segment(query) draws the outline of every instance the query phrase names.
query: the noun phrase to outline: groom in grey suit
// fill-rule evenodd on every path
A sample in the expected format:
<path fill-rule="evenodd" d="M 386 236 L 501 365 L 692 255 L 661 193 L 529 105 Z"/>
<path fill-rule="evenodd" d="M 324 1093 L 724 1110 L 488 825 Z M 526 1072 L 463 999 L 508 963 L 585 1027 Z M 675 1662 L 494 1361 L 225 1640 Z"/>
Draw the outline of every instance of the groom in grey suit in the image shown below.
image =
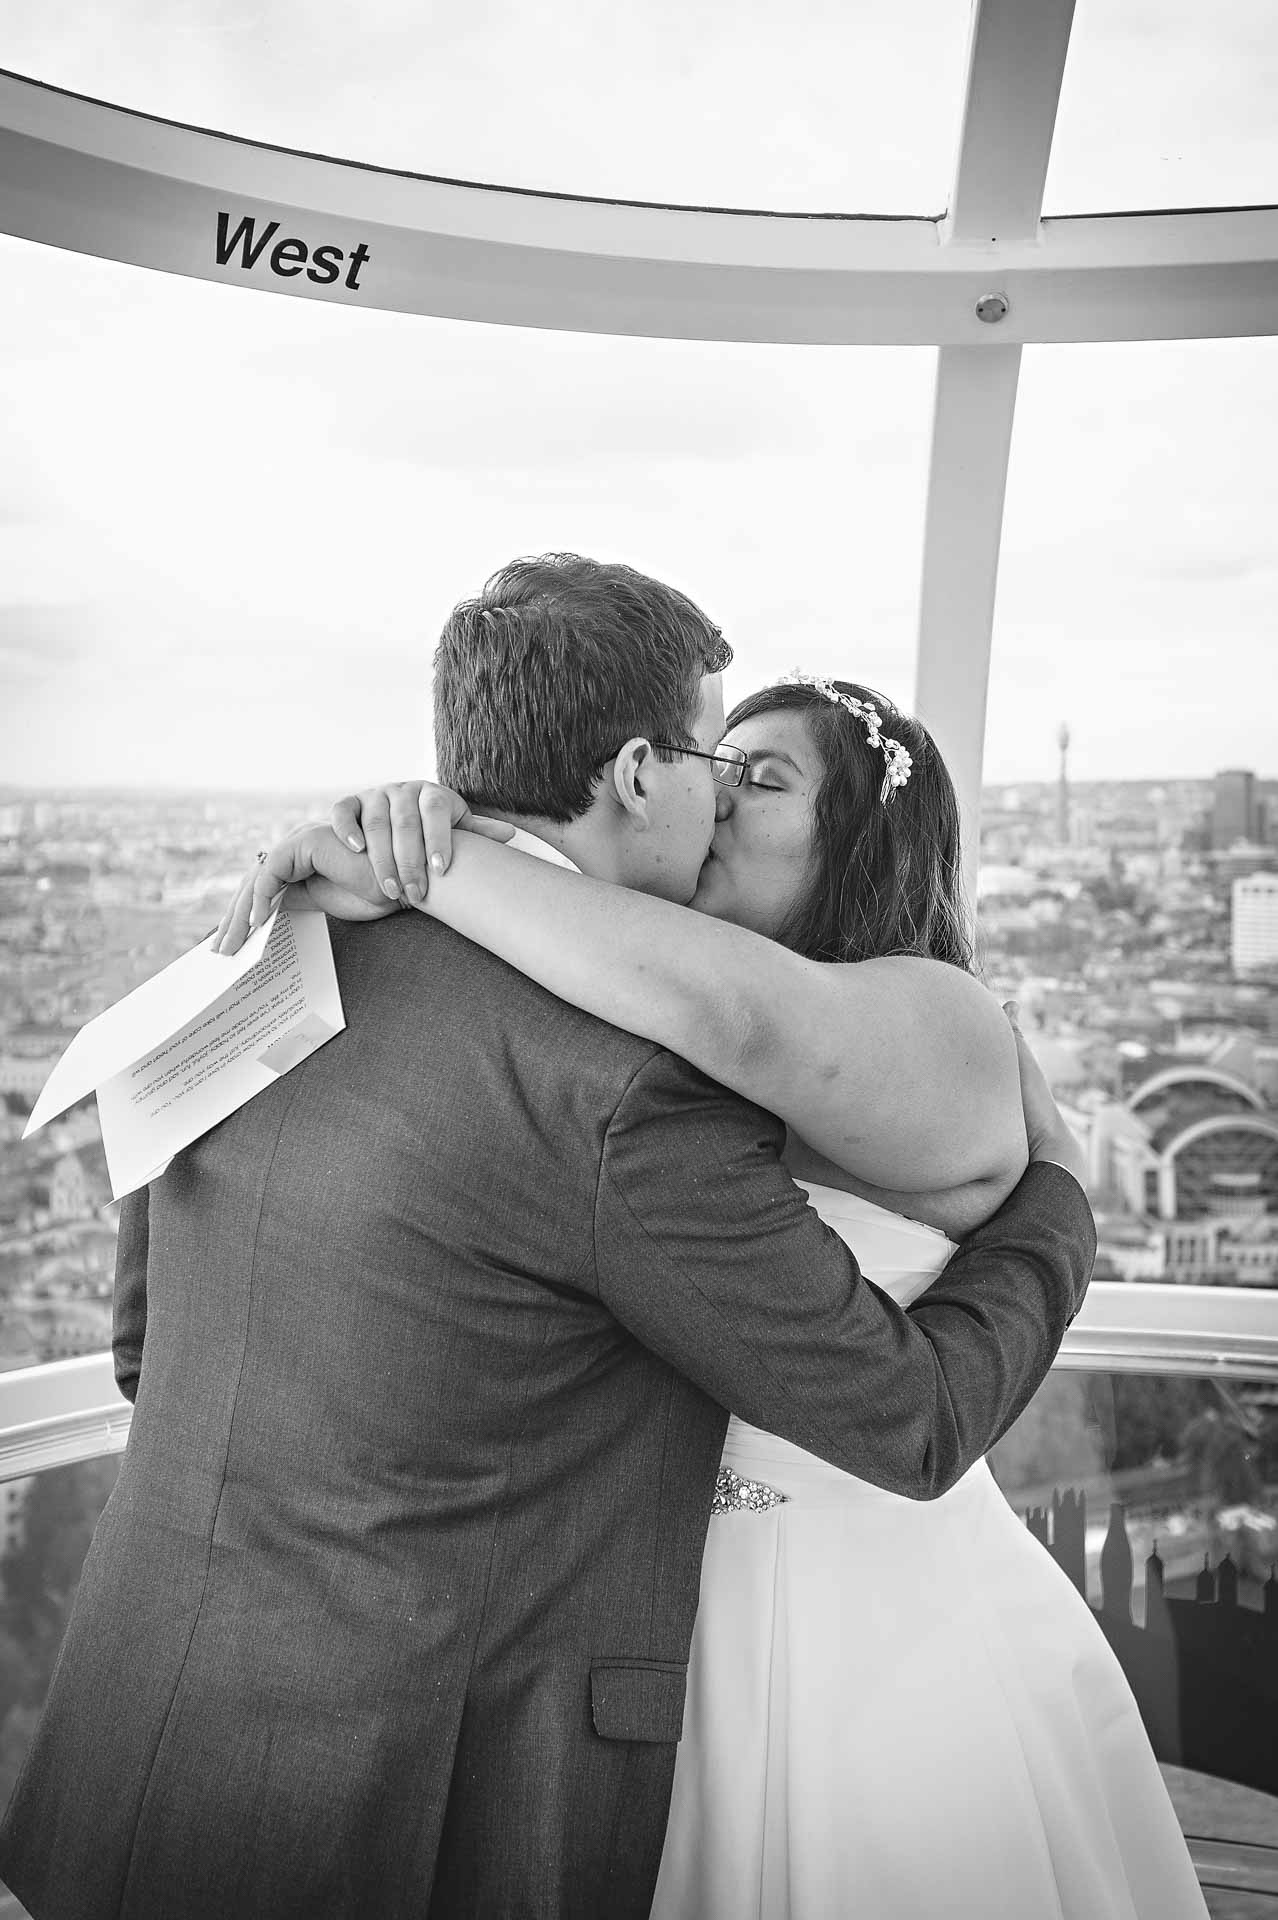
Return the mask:
<path fill-rule="evenodd" d="M 1014 1195 L 908 1314 L 872 1289 L 781 1168 L 782 1125 L 663 1051 L 568 1007 L 446 929 L 413 914 L 331 929 L 348 1029 L 187 1151 L 123 1212 L 117 1286 L 116 1375 L 136 1410 L 119 1480 L 93 1541 L 44 1715 L 0 1834 L 0 1871 L 37 1920 L 641 1919 L 649 1907 L 667 1814 L 702 1551 L 728 1410 L 893 1491 L 923 1499 L 947 1489 L 1011 1422 L 1042 1379 L 1085 1289 L 1095 1239 L 1082 1190 L 1059 1165 L 1032 1164 Z M 547 823 L 581 867 L 676 898 L 690 898 L 712 825 L 722 637 L 684 597 L 629 571 L 560 558 L 508 568 L 450 618 L 436 664 L 440 775 L 483 764 L 488 810 Z M 627 740 L 630 787 L 599 780 Z"/>

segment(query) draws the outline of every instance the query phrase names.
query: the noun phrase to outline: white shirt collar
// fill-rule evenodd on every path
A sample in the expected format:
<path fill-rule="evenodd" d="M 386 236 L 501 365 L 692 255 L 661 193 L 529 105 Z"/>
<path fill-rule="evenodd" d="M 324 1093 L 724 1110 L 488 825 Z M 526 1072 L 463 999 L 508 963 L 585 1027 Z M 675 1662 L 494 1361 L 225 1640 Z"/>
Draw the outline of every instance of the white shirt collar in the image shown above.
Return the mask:
<path fill-rule="evenodd" d="M 516 829 L 512 839 L 507 844 L 520 851 L 575 872 L 582 871 L 577 865 L 557 848 L 542 838 L 523 829 Z"/>

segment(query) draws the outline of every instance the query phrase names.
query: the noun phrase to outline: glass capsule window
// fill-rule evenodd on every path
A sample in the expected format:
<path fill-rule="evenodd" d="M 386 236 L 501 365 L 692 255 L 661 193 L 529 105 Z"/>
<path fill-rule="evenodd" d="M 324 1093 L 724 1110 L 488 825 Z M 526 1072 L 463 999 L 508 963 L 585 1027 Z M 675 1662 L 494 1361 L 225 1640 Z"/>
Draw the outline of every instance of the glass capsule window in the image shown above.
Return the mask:
<path fill-rule="evenodd" d="M 206 932 L 255 847 L 357 783 L 429 769 L 428 654 L 446 609 L 514 553 L 569 548 L 630 561 L 685 588 L 735 644 L 730 698 L 793 666 L 861 679 L 920 712 L 943 740 L 961 790 L 982 975 L 1020 1018 L 1085 1148 L 1101 1239 L 1091 1323 L 1146 1351 L 1146 1374 L 1060 1369 L 994 1458 L 1005 1491 L 1102 1621 L 1146 1709 L 1215 1914 L 1260 1914 L 1273 1871 L 1275 1781 L 1228 1744 L 1273 1693 L 1273 1422 L 1268 1309 L 1278 1283 L 1278 773 L 1270 715 L 1275 506 L 1270 445 L 1278 322 L 1278 45 L 1267 5 L 909 3 L 891 9 L 750 6 L 720 20 L 651 0 L 617 19 L 586 9 L 364 7 L 358 31 L 285 0 L 257 9 L 115 0 L 15 5 L 0 20 L 0 1351 L 0 1444 L 8 1446 L 0 1767 L 15 1764 L 51 1642 L 22 1652 L 46 1590 L 67 1595 L 121 1438 L 105 1400 L 115 1219 L 92 1101 L 24 1145 L 30 1103 L 75 1028 Z M 1170 1287 L 1201 1301 L 1197 1372 L 1158 1372 Z M 48 1456 L 22 1440 L 46 1391 Z M 1234 1356 L 1224 1375 L 1202 1356 L 1213 1326 Z"/>

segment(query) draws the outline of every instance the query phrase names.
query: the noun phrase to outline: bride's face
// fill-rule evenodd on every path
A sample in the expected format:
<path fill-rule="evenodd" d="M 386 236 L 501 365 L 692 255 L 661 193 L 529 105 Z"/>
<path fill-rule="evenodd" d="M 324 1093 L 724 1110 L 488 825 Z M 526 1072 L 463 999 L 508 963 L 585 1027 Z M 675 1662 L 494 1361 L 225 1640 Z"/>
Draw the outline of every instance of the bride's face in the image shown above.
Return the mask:
<path fill-rule="evenodd" d="M 774 937 L 814 877 L 813 808 L 825 769 L 801 711 L 786 709 L 754 716 L 726 734 L 725 740 L 746 750 L 749 763 L 742 786 L 718 789 L 715 833 L 691 904 L 699 910 Z"/>

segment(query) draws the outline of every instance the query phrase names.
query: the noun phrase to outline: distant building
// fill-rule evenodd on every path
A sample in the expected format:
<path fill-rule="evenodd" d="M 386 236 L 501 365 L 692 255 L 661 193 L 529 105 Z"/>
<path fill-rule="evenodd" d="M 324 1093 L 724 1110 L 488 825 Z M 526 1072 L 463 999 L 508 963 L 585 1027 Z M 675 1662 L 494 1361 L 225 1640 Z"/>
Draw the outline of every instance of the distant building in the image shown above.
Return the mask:
<path fill-rule="evenodd" d="M 1231 960 L 1235 975 L 1278 970 L 1278 875 L 1270 873 L 1255 873 L 1234 880 L 1232 889 Z"/>
<path fill-rule="evenodd" d="M 74 1036 L 74 1030 L 33 1022 L 24 1022 L 9 1029 L 4 1035 L 0 1053 L 0 1095 L 17 1094 L 33 1103 L 53 1067 Z"/>
<path fill-rule="evenodd" d="M 1070 843 L 1070 802 L 1067 759 L 1070 736 L 1068 725 L 1063 722 L 1058 730 L 1057 740 L 1059 755 L 1056 801 L 1055 835 L 1057 847 L 1067 847 Z"/>
<path fill-rule="evenodd" d="M 1166 1245 L 1165 1277 L 1172 1282 L 1272 1288 L 1278 1283 L 1278 1217 L 1263 1215 L 1240 1219 L 1214 1218 L 1169 1222 L 1164 1229 Z"/>
<path fill-rule="evenodd" d="M 1240 1221 L 1278 1214 L 1278 1122 L 1253 1086 L 1211 1066 L 1181 1066 L 1158 1071 L 1134 1091 L 1119 1110 L 1109 1106 L 1094 1116 L 1089 1135 L 1089 1182 L 1098 1191 L 1113 1195 L 1130 1215 L 1154 1222 Z"/>
<path fill-rule="evenodd" d="M 1273 798 L 1259 791 L 1256 796 L 1254 828 L 1256 841 L 1264 845 L 1269 845 L 1273 843 L 1275 823 L 1275 810 Z"/>
<path fill-rule="evenodd" d="M 1118 1278 L 1125 1281 L 1161 1281 L 1168 1278 L 1166 1237 L 1163 1232 L 1143 1220 L 1121 1216 L 1111 1219 L 1098 1212 L 1096 1221 L 1098 1238 L 1096 1266 L 1097 1277 Z"/>
<path fill-rule="evenodd" d="M 111 1345 L 112 1316 L 110 1298 L 97 1299 L 72 1299 L 30 1300 L 25 1305 L 23 1317 L 26 1331 L 39 1364 L 107 1350 Z"/>
<path fill-rule="evenodd" d="M 21 1544 L 25 1533 L 25 1510 L 28 1491 L 34 1476 L 26 1476 L 0 1483 L 0 1561 Z"/>
<path fill-rule="evenodd" d="M 89 1213 L 93 1198 L 84 1167 L 74 1152 L 68 1152 L 55 1163 L 48 1185 L 48 1212 L 53 1221 L 68 1221 L 81 1219 Z"/>
<path fill-rule="evenodd" d="M 1212 855 L 1212 865 L 1218 881 L 1230 883 L 1235 879 L 1278 871 L 1278 848 L 1265 846 L 1256 841 L 1239 840 L 1227 848 Z"/>
<path fill-rule="evenodd" d="M 1214 779 L 1211 824 L 1211 845 L 1214 850 L 1226 850 L 1237 840 L 1252 841 L 1258 838 L 1258 823 L 1254 772 L 1235 769 L 1219 772 Z"/>
<path fill-rule="evenodd" d="M 57 1052 L 51 1051 L 39 1058 L 7 1047 L 0 1050 L 0 1097 L 11 1095 L 24 1097 L 28 1110 L 33 1105 L 58 1058 Z"/>

